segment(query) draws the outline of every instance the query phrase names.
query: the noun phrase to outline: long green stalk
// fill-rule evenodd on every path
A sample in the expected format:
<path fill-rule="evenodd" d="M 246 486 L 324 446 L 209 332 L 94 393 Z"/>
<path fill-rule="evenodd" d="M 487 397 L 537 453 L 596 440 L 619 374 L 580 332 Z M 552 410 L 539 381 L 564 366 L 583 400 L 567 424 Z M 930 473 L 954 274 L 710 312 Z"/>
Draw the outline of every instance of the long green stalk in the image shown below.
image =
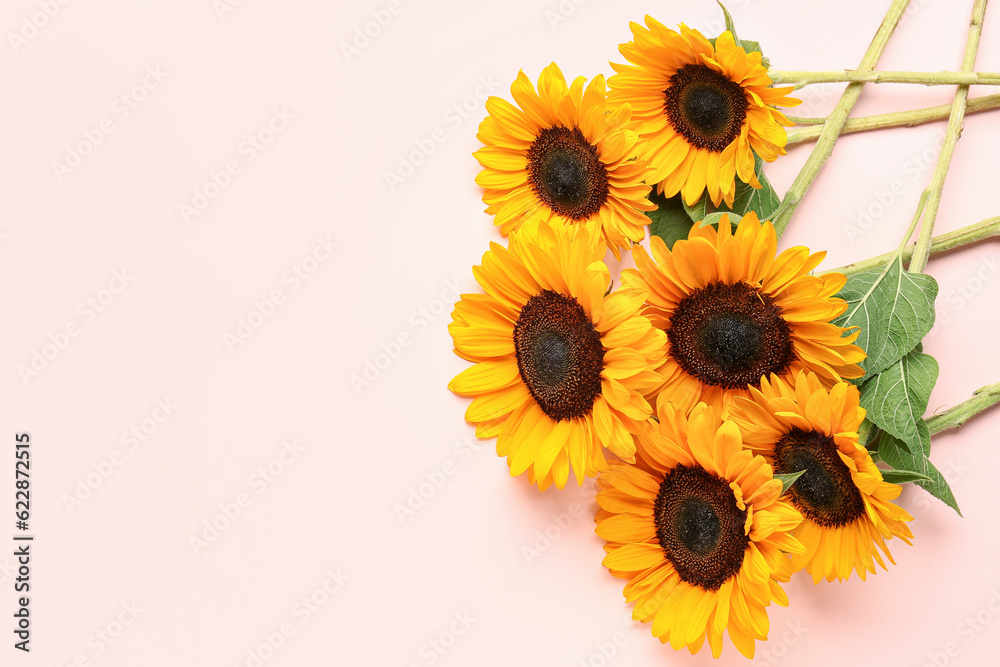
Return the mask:
<path fill-rule="evenodd" d="M 806 71 L 795 71 L 769 70 L 768 74 L 775 85 L 785 85 L 790 84 L 799 86 L 822 83 L 901 83 L 929 85 L 1000 85 L 1000 73 L 989 73 L 965 71 L 953 72 L 866 71 L 860 68 L 856 70 Z"/>
<path fill-rule="evenodd" d="M 922 220 L 918 239 L 907 270 L 913 273 L 923 272 L 929 257 L 933 229 L 945 181 L 955 147 L 959 138 L 967 104 L 969 89 L 968 85 L 960 85 L 956 91 L 949 119 L 947 131 L 934 173 L 928 187 L 929 195 Z M 975 65 L 982 30 L 982 26 L 987 0 L 975 0 L 962 65 L 962 72 L 971 72 Z"/>
<path fill-rule="evenodd" d="M 779 237 L 785 230 L 805 194 L 818 175 L 823 165 L 832 153 L 833 147 L 842 129 L 862 90 L 864 83 L 851 83 L 847 87 L 837 105 L 825 123 L 812 153 L 786 194 L 780 206 L 771 219 Z M 910 0 L 894 0 L 859 65 L 859 71 L 872 71 L 878 61 Z"/>
<path fill-rule="evenodd" d="M 927 419 L 927 425 L 932 435 L 953 428 L 958 428 L 962 426 L 972 417 L 1000 402 L 1000 382 L 982 388 L 974 392 L 973 397 L 938 414 Z"/>
<path fill-rule="evenodd" d="M 944 119 L 950 116 L 952 104 L 946 104 L 927 108 L 848 119 L 841 130 L 841 135 L 873 130 L 907 126 L 914 126 Z M 789 131 L 787 137 L 787 145 L 816 140 L 822 132 L 822 125 L 826 122 L 827 118 L 804 118 L 788 116 L 789 120 L 799 125 L 812 125 L 808 127 L 798 127 Z M 967 101 L 966 115 L 979 112 L 1000 108 L 1000 93 L 971 99 Z"/>
<path fill-rule="evenodd" d="M 996 216 L 951 232 L 932 237 L 930 251 L 931 256 L 990 238 L 1000 236 L 1000 216 Z M 859 272 L 882 267 L 896 258 L 897 251 L 892 251 L 884 254 L 827 271 L 822 273 L 842 273 L 848 275 Z M 903 249 L 902 258 L 904 262 L 909 261 L 913 254 L 916 244 L 910 244 Z"/>

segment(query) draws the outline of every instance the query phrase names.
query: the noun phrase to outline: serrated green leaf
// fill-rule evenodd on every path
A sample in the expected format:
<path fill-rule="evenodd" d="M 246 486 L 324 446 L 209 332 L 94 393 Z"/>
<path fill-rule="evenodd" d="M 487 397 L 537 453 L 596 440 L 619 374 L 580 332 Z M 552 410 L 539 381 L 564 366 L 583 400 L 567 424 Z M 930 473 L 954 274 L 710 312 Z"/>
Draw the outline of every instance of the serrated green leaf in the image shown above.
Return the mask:
<path fill-rule="evenodd" d="M 762 53 L 760 45 L 758 41 L 748 40 L 740 40 L 739 43 L 742 48 L 748 53 L 757 52 Z"/>
<path fill-rule="evenodd" d="M 650 233 L 663 239 L 668 248 L 672 248 L 677 240 L 686 239 L 693 224 L 685 210 L 680 195 L 668 199 L 658 194 L 654 191 L 649 196 L 650 201 L 657 205 L 657 210 L 645 212 L 650 221 Z"/>
<path fill-rule="evenodd" d="M 709 196 L 707 190 L 694 206 L 690 207 L 682 200 L 684 208 L 692 222 L 701 222 L 708 213 Z"/>
<path fill-rule="evenodd" d="M 783 485 L 781 493 L 782 494 L 786 493 L 799 477 L 800 477 L 808 470 L 804 469 L 796 472 L 783 474 L 773 474 L 774 478 L 781 480 Z"/>
<path fill-rule="evenodd" d="M 911 352 L 876 376 L 866 381 L 861 387 L 860 406 L 866 409 L 868 418 L 882 430 L 903 442 L 903 446 L 912 452 L 921 443 L 918 427 L 927 408 L 929 397 L 938 376 L 938 363 L 928 354 Z M 879 451 L 883 460 L 887 460 L 880 444 Z"/>
<path fill-rule="evenodd" d="M 889 367 L 914 348 L 933 326 L 935 317 L 934 303 L 938 290 L 937 282 L 930 275 L 905 272 L 899 260 L 894 260 L 886 268 L 860 272 L 850 275 L 838 295 L 848 302 L 848 310 L 834 323 L 842 327 L 859 327 L 861 331 L 856 344 L 866 350 L 868 357 L 860 364 L 866 371 L 865 379 Z"/>
<path fill-rule="evenodd" d="M 915 472 L 929 478 L 929 481 L 915 481 L 916 484 L 944 502 L 962 516 L 961 511 L 950 487 L 940 472 L 926 457 L 930 450 L 930 434 L 925 422 L 922 418 L 917 425 L 919 433 L 920 445 L 916 453 L 912 453 L 906 449 L 900 440 L 887 434 L 882 435 L 879 448 L 885 462 L 897 470 Z"/>
<path fill-rule="evenodd" d="M 914 471 L 893 469 L 891 470 L 882 470 L 881 473 L 884 481 L 895 484 L 899 484 L 919 482 L 929 483 L 934 481 L 930 477 Z"/>
<path fill-rule="evenodd" d="M 763 167 L 763 162 L 759 156 L 755 155 L 755 173 L 762 187 L 757 189 L 737 179 L 735 190 L 733 207 L 720 206 L 717 210 L 721 212 L 730 211 L 742 216 L 751 211 L 755 212 L 761 221 L 768 220 L 777 209 L 781 201 L 764 174 Z"/>

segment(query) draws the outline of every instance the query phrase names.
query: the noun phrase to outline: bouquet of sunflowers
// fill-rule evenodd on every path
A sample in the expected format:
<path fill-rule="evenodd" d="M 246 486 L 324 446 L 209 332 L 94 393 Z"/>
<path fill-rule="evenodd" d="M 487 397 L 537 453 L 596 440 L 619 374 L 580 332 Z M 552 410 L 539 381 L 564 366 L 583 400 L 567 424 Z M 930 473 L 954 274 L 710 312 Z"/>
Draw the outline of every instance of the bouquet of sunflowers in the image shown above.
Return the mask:
<path fill-rule="evenodd" d="M 782 585 L 802 569 L 816 582 L 865 576 L 893 562 L 888 543 L 911 542 L 910 514 L 894 503 L 904 483 L 914 483 L 959 511 L 948 484 L 928 459 L 932 434 L 957 426 L 1000 399 L 1000 384 L 982 389 L 971 400 L 924 420 L 938 365 L 920 346 L 934 322 L 935 280 L 923 272 L 930 254 L 993 236 L 1000 232 L 1000 217 L 936 238 L 931 235 L 945 174 L 967 109 L 969 86 L 999 77 L 973 72 L 985 2 L 976 0 L 961 73 L 878 72 L 873 68 L 908 2 L 895 0 L 857 71 L 784 72 L 771 69 L 757 43 L 740 39 L 724 7 L 727 30 L 713 39 L 683 25 L 674 30 L 649 17 L 635 25 L 611 77 L 566 79 L 553 62 L 534 83 L 522 71 L 511 86 L 512 101 L 491 97 L 479 133 L 482 197 L 508 245 L 493 243 L 473 272 L 484 293 L 462 295 L 449 326 L 457 354 L 473 364 L 450 382 L 450 390 L 473 399 L 465 415 L 480 438 L 494 438 L 513 476 L 524 475 L 541 490 L 597 476 L 596 533 L 606 541 L 604 564 L 623 586 L 635 620 L 648 623 L 659 641 L 697 653 L 707 640 L 714 657 L 721 654 L 724 631 L 739 652 L 752 658 L 756 640 L 767 640 L 769 603 L 788 604 Z M 842 133 L 945 119 L 950 126 L 933 176 L 898 251 L 833 271 L 819 269 L 825 253 L 796 247 L 777 252 L 779 238 Z M 956 84 L 954 103 L 947 107 L 847 120 L 865 82 Z M 829 80 L 849 83 L 836 109 L 826 119 L 796 119 L 777 110 L 799 104 L 791 95 L 796 87 Z M 783 200 L 770 186 L 762 166 L 779 158 L 791 141 L 816 141 L 816 148 Z M 630 253 L 635 266 L 614 276 L 603 259 Z M 996 99 L 974 110 L 1000 106 Z"/>

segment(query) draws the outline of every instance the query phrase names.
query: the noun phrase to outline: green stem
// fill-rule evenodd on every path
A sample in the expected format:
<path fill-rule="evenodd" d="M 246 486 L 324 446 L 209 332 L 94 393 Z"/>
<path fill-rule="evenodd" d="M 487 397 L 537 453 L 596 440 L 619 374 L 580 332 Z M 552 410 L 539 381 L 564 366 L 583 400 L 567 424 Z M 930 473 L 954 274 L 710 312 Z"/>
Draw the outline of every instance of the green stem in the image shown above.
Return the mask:
<path fill-rule="evenodd" d="M 914 126 L 944 119 L 949 117 L 952 105 L 948 104 L 927 108 L 848 119 L 840 133 L 847 134 L 872 130 L 906 126 Z M 811 127 L 799 128 L 788 131 L 787 145 L 816 140 L 819 136 L 826 118 L 806 118 L 786 116 L 797 125 L 811 125 Z M 966 115 L 973 113 L 1000 108 L 1000 93 L 971 99 L 967 101 Z"/>
<path fill-rule="evenodd" d="M 922 221 L 918 239 L 907 270 L 912 273 L 921 273 L 926 266 L 929 256 L 933 229 L 943 188 L 954 150 L 960 135 L 967 104 L 969 89 L 968 85 L 960 85 L 956 91 L 948 123 L 947 133 L 930 183 L 927 190 L 930 192 Z M 987 0 L 975 0 L 962 65 L 962 72 L 971 72 L 975 65 L 982 30 L 982 26 Z"/>
<path fill-rule="evenodd" d="M 837 105 L 825 123 L 812 153 L 786 194 L 780 206 L 771 218 L 779 238 L 786 229 L 799 204 L 832 152 L 834 144 L 858 98 L 865 83 L 851 83 L 847 87 Z M 862 59 L 858 69 L 862 71 L 873 70 L 910 0 L 894 0 L 876 34 Z"/>
<path fill-rule="evenodd" d="M 973 393 L 973 397 L 938 414 L 927 419 L 927 425 L 932 435 L 949 429 L 961 427 L 972 417 L 1000 402 L 1000 382 L 977 390 Z"/>
<path fill-rule="evenodd" d="M 993 237 L 1000 236 L 1000 216 L 996 216 L 951 232 L 933 237 L 931 241 L 930 254 L 931 256 Z M 848 275 L 859 272 L 882 267 L 896 258 L 897 251 L 892 251 L 884 254 L 827 271 L 821 273 L 841 273 Z M 915 244 L 910 244 L 903 249 L 901 258 L 904 262 L 909 261 L 914 252 Z"/>
<path fill-rule="evenodd" d="M 860 68 L 856 70 L 808 71 L 796 71 L 768 70 L 768 76 L 775 85 L 794 85 L 799 86 L 822 83 L 903 83 L 929 85 L 1000 85 L 1000 73 L 973 72 L 969 69 L 958 72 L 867 71 Z"/>

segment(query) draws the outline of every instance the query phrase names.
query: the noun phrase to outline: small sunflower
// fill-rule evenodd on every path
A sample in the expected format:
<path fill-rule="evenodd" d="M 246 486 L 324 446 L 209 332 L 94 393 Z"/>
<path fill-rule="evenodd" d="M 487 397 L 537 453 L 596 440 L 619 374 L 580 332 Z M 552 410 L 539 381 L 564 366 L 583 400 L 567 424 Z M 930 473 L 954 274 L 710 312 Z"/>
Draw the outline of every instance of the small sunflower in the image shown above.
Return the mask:
<path fill-rule="evenodd" d="M 599 74 L 584 88 L 585 77 L 577 77 L 569 88 L 561 72 L 554 62 L 541 72 L 537 91 L 522 70 L 511 87 L 511 93 L 520 108 L 499 97 L 490 97 L 485 105 L 490 115 L 482 121 L 477 137 L 485 146 L 473 154 L 484 168 L 475 181 L 485 189 L 483 199 L 504 236 L 529 221 L 556 220 L 568 224 L 597 220 L 606 245 L 620 258 L 620 251 L 643 239 L 648 218 L 642 213 L 657 208 L 647 198 L 651 188 L 643 182 L 647 172 L 645 162 L 636 159 L 637 134 L 625 127 L 630 118 L 629 106 L 607 107 L 604 76 Z"/>
<path fill-rule="evenodd" d="M 497 454 L 507 457 L 512 476 L 528 472 L 530 481 L 543 489 L 554 483 L 563 488 L 571 465 L 578 483 L 606 468 L 602 445 L 624 460 L 634 461 L 635 447 L 632 432 L 641 430 L 652 411 L 647 399 L 663 381 L 653 369 L 663 364 L 665 335 L 640 314 L 646 291 L 623 288 L 607 294 L 610 272 L 601 259 L 606 251 L 596 224 L 569 226 L 554 222 L 529 225 L 511 235 L 508 249 L 494 243 L 473 272 L 486 294 L 464 294 L 456 305 L 450 329 L 458 356 L 477 363 L 450 381 L 449 388 L 457 394 L 475 397 L 466 413 L 466 420 L 477 425 L 478 437 L 497 437 Z"/>
<path fill-rule="evenodd" d="M 707 639 L 715 658 L 721 654 L 723 629 L 741 654 L 753 658 L 755 640 L 767 639 L 769 623 L 765 609 L 773 600 L 784 607 L 788 601 L 778 582 L 787 582 L 791 571 L 787 553 L 803 553 L 804 547 L 790 534 L 803 518 L 789 502 L 781 498 L 782 482 L 772 477 L 772 470 L 764 458 L 744 449 L 739 428 L 734 422 L 720 420 L 717 411 L 704 403 L 696 406 L 689 417 L 667 401 L 658 402 L 658 422 L 643 438 L 646 470 L 626 464 L 612 466 L 599 477 L 597 534 L 608 542 L 604 562 L 614 576 L 630 580 L 623 590 L 627 601 L 634 602 L 633 619 L 652 623 L 652 634 L 675 649 L 686 647 L 695 654 Z"/>
<path fill-rule="evenodd" d="M 649 290 L 646 313 L 656 326 L 666 331 L 670 356 L 660 371 L 666 381 L 662 390 L 666 398 L 689 408 L 702 401 L 712 404 L 725 416 L 733 396 L 749 396 L 748 388 L 758 386 L 762 377 L 773 373 L 784 377 L 806 368 L 818 374 L 828 384 L 864 375 L 857 363 L 865 358 L 864 350 L 852 344 L 860 332 L 845 334 L 846 330 L 829 322 L 847 310 L 847 302 L 834 296 L 846 284 L 844 274 L 808 275 L 824 258 L 824 252 L 812 254 L 804 247 L 789 248 L 775 257 L 777 238 L 771 222 L 760 223 L 753 211 L 744 216 L 734 233 L 726 215 L 722 217 L 718 233 L 712 226 L 693 226 L 687 240 L 678 240 L 670 251 L 659 237 L 651 238 L 651 256 L 638 244 L 632 253 L 638 270 L 623 271 L 622 284 Z"/>
<path fill-rule="evenodd" d="M 814 374 L 801 373 L 791 382 L 776 376 L 763 380 L 759 390 L 751 389 L 751 397 L 734 401 L 730 414 L 743 430 L 745 444 L 769 460 L 778 474 L 806 471 L 791 487 L 789 496 L 805 518 L 795 534 L 808 551 L 792 558 L 794 570 L 805 568 L 817 584 L 822 578 L 846 580 L 854 569 L 864 581 L 867 572 L 876 573 L 874 561 L 886 569 L 879 550 L 895 565 L 885 541 L 897 536 L 909 545 L 912 534 L 906 523 L 913 518 L 903 509 L 890 502 L 899 496 L 902 486 L 886 482 L 865 448 L 858 443 L 858 429 L 867 412 L 859 406 L 859 390 L 853 385 L 843 382 L 828 390 Z"/>
<path fill-rule="evenodd" d="M 610 103 L 631 103 L 633 124 L 640 135 L 642 154 L 653 171 L 650 182 L 657 182 L 657 191 L 668 197 L 681 193 L 688 204 L 693 206 L 707 188 L 713 203 L 733 205 L 736 176 L 756 189 L 761 187 L 754 173 L 754 152 L 768 163 L 785 153 L 787 137 L 784 127 L 793 124 L 773 106 L 796 106 L 800 101 L 786 96 L 793 88 L 773 88 L 759 52 L 747 53 L 727 30 L 718 37 L 714 46 L 700 33 L 681 23 L 679 34 L 646 15 L 647 28 L 631 22 L 634 40 L 619 46 L 620 53 L 633 65 L 611 63 L 617 73 L 608 80 Z"/>

